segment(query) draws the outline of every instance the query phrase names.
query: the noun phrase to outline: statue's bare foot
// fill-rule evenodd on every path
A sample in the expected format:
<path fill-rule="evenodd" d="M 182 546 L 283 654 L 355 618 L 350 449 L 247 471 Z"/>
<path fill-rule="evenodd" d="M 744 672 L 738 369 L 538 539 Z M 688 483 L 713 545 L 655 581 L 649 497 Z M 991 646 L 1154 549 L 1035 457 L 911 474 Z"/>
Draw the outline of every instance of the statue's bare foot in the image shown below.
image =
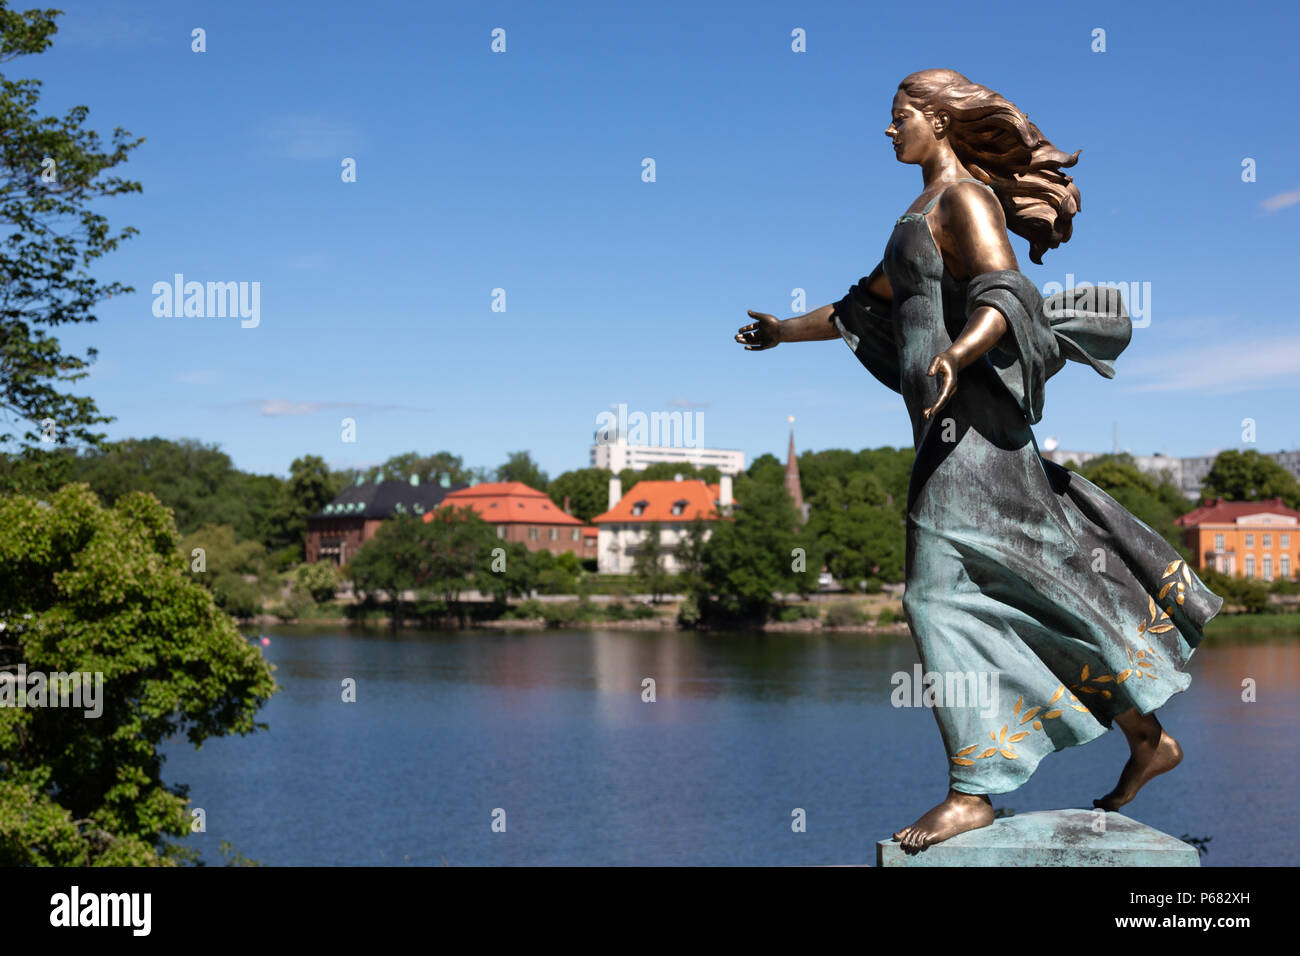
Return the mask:
<path fill-rule="evenodd" d="M 1182 760 L 1182 750 L 1177 741 L 1162 729 L 1154 715 L 1138 716 L 1134 710 L 1117 719 L 1126 735 L 1132 753 L 1122 772 L 1116 787 L 1107 795 L 1094 801 L 1094 806 L 1102 810 L 1113 811 L 1129 803 L 1149 780 L 1176 767 Z"/>
<path fill-rule="evenodd" d="M 972 795 L 950 789 L 946 799 L 923 815 L 918 821 L 894 834 L 894 839 L 900 842 L 906 852 L 916 853 L 931 845 L 948 839 L 960 833 L 986 826 L 993 822 L 994 814 L 991 801 L 987 795 Z"/>

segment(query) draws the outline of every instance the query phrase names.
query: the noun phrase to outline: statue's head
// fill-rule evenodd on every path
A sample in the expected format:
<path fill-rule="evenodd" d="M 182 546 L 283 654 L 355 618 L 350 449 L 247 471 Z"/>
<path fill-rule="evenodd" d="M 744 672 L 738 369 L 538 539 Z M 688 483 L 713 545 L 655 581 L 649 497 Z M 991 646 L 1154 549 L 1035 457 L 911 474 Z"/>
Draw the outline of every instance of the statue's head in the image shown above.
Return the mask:
<path fill-rule="evenodd" d="M 1079 154 L 1068 155 L 1055 148 L 1023 112 L 999 94 L 953 70 L 931 69 L 910 74 L 900 83 L 891 107 L 891 122 L 885 133 L 892 139 L 899 162 L 922 164 L 939 152 L 950 150 L 973 176 L 993 188 L 1003 206 L 1009 229 L 1030 241 L 1030 260 L 1041 265 L 1042 253 L 1070 239 L 1072 218 L 1081 208 L 1081 196 L 1071 177 L 1059 171 L 1074 166 Z"/>

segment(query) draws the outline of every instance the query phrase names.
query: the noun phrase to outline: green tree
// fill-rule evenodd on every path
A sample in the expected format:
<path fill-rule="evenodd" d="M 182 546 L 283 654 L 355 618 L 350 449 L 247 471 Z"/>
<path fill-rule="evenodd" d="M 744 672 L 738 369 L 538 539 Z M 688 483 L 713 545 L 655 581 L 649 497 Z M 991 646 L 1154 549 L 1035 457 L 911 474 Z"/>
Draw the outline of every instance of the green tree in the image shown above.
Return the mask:
<path fill-rule="evenodd" d="M 635 554 L 633 565 L 633 574 L 639 585 L 650 594 L 652 603 L 658 604 L 662 595 L 667 589 L 672 576 L 664 568 L 664 549 L 662 541 L 662 527 L 660 522 L 654 521 L 646 525 Z"/>
<path fill-rule="evenodd" d="M 587 523 L 594 517 L 605 512 L 608 508 L 609 484 L 612 474 L 608 469 L 595 468 L 566 471 L 548 484 L 547 492 L 553 502 L 562 507 L 566 496 L 570 499 L 571 514 Z"/>
<path fill-rule="evenodd" d="M 516 451 L 508 454 L 508 460 L 496 469 L 496 481 L 507 482 L 517 481 L 537 490 L 546 492 L 548 483 L 548 476 L 533 460 L 529 451 Z"/>
<path fill-rule="evenodd" d="M 71 107 L 62 118 L 40 115 L 40 81 L 0 75 L 0 218 L 8 229 L 0 257 L 0 285 L 5 291 L 0 307 L 0 409 L 28 426 L 22 434 L 0 432 L 0 442 L 38 443 L 50 431 L 58 444 L 74 440 L 96 444 L 104 435 L 91 429 L 112 419 L 101 415 L 92 399 L 64 392 L 64 386 L 85 377 L 98 352 L 90 347 L 83 356 L 66 351 L 48 330 L 64 324 L 96 322 L 95 308 L 103 299 L 135 291 L 119 282 L 101 283 L 90 274 L 95 262 L 138 231 L 130 227 L 114 233 L 102 213 L 95 211 L 104 198 L 142 190 L 139 183 L 106 174 L 142 142 L 120 128 L 114 129 L 111 148 L 104 150 L 98 135 L 84 126 L 90 110 L 84 106 Z M 0 0 L 0 64 L 45 51 L 54 42 L 56 9 L 12 11 Z"/>
<path fill-rule="evenodd" d="M 102 674 L 101 715 L 89 720 L 81 710 L 59 707 L 0 707 L 0 865 L 142 865 L 175 862 L 165 838 L 189 833 L 186 787 L 163 784 L 160 744 L 181 733 L 196 747 L 210 737 L 258 730 L 254 715 L 275 689 L 269 665 L 217 608 L 208 592 L 188 579 L 177 556 L 178 538 L 171 516 L 154 498 L 143 494 L 126 495 L 105 509 L 86 485 L 68 485 L 44 503 L 23 495 L 0 500 L 0 668 L 12 672 L 22 662 L 29 672 Z"/>
<path fill-rule="evenodd" d="M 383 522 L 376 533 L 350 560 L 345 570 L 359 592 L 371 597 L 382 591 L 387 596 L 394 625 L 400 620 L 402 592 L 416 587 L 428 575 L 431 558 L 429 541 L 424 522 L 414 515 L 401 515 Z"/>
<path fill-rule="evenodd" d="M 188 534 L 203 525 L 230 525 L 240 538 L 261 540 L 255 513 L 260 503 L 244 479 L 249 478 L 235 470 L 230 458 L 216 446 L 189 439 L 175 441 L 154 437 L 145 439 L 128 439 L 85 451 L 76 470 L 77 480 L 85 482 L 109 504 L 132 491 L 143 491 L 154 495 L 166 507 L 172 510 L 181 534 Z"/>
<path fill-rule="evenodd" d="M 529 561 L 535 576 L 534 585 L 539 592 L 546 594 L 573 594 L 579 591 L 582 574 L 581 560 L 570 552 L 563 552 L 555 556 L 549 550 L 541 549 L 530 554 Z"/>
<path fill-rule="evenodd" d="M 484 573 L 475 561 L 471 577 L 480 593 L 490 595 L 501 612 L 510 597 L 527 597 L 536 588 L 540 588 L 545 572 L 541 572 L 535 559 L 544 556 L 551 557 L 548 551 L 529 552 L 524 544 L 517 542 L 505 542 L 497 539 L 489 552 L 488 573 Z M 483 547 L 490 544 L 487 536 L 483 534 Z M 495 548 L 500 548 L 503 553 L 496 553 Z"/>
<path fill-rule="evenodd" d="M 872 578 L 888 581 L 903 581 L 905 565 L 905 520 L 900 509 L 891 504 L 883 484 L 874 472 L 849 472 L 846 480 L 831 476 L 823 479 L 817 496 L 811 500 L 810 519 L 807 532 L 816 538 L 825 555 L 826 566 L 835 577 L 851 589 Z"/>
<path fill-rule="evenodd" d="M 465 624 L 464 592 L 471 590 L 497 594 L 500 601 L 511 589 L 528 585 L 529 565 L 523 545 L 514 545 L 513 562 L 508 548 L 505 572 L 493 573 L 493 550 L 503 546 L 493 526 L 484 521 L 472 508 L 439 507 L 424 526 L 431 553 L 431 560 L 416 586 L 424 592 L 437 596 L 456 616 L 461 627 Z"/>
<path fill-rule="evenodd" d="M 365 481 L 378 482 L 388 480 L 408 481 L 412 475 L 416 475 L 422 484 L 436 484 L 445 476 L 451 485 L 468 483 L 473 474 L 465 467 L 461 458 L 445 450 L 426 456 L 414 451 L 389 457 L 382 465 L 368 469 L 365 473 Z"/>
<path fill-rule="evenodd" d="M 704 544 L 699 576 L 692 576 L 696 589 L 690 596 L 696 601 L 703 619 L 751 623 L 765 618 L 775 602 L 777 593 L 810 594 L 816 590 L 820 553 L 811 535 L 794 532 L 796 516 L 792 500 L 782 484 L 772 481 L 754 481 L 746 477 L 737 481 L 734 518 L 714 521 L 708 541 Z M 804 571 L 795 571 L 795 548 L 804 549 Z"/>
<path fill-rule="evenodd" d="M 1233 501 L 1256 501 L 1279 497 L 1292 509 L 1300 508 L 1300 485 L 1292 474 L 1274 460 L 1253 450 L 1244 451 L 1229 450 L 1218 454 L 1203 483 L 1202 493 L 1204 497 L 1213 498 L 1220 496 Z"/>
<path fill-rule="evenodd" d="M 268 548 L 287 551 L 295 562 L 303 559 L 308 516 L 317 512 L 336 497 L 346 486 L 341 475 L 332 472 L 323 459 L 314 455 L 306 455 L 295 459 L 290 466 L 290 476 L 287 483 L 279 483 L 277 479 L 269 478 L 279 484 L 277 491 L 266 495 L 264 499 L 270 507 L 264 515 L 255 515 L 254 520 L 265 527 L 264 542 Z M 265 486 L 267 492 L 271 492 L 270 486 Z"/>
<path fill-rule="evenodd" d="M 274 584 L 268 573 L 265 548 L 256 541 L 240 541 L 229 525 L 202 527 L 181 539 L 179 551 L 192 580 L 210 590 L 219 609 L 235 617 L 245 619 L 261 614 L 263 599 Z"/>
<path fill-rule="evenodd" d="M 323 603 L 333 599 L 339 583 L 339 576 L 335 566 L 326 562 L 316 562 L 299 566 L 295 572 L 295 584 L 315 602 Z"/>
<path fill-rule="evenodd" d="M 464 592 L 475 590 L 497 596 L 499 600 L 516 589 L 530 587 L 527 555 L 521 545 L 511 549 L 500 542 L 494 529 L 469 508 L 440 507 L 430 514 L 428 522 L 409 514 L 385 521 L 373 538 L 364 545 L 346 568 L 358 589 L 369 594 L 382 591 L 388 595 L 394 624 L 400 619 L 402 591 L 413 590 L 440 600 L 463 626 L 465 622 Z M 499 575 L 492 572 L 493 550 L 506 546 L 507 571 Z"/>

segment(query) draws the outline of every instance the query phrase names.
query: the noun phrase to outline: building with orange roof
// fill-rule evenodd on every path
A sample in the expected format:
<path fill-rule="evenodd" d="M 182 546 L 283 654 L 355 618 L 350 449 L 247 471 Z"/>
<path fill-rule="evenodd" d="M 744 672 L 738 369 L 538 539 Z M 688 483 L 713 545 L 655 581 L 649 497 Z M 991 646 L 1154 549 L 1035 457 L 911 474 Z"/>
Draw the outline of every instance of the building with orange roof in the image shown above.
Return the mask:
<path fill-rule="evenodd" d="M 477 484 L 447 493 L 438 507 L 472 508 L 483 520 L 496 527 L 498 538 L 504 541 L 521 543 L 531 551 L 547 550 L 554 554 L 570 552 L 583 559 L 595 559 L 597 550 L 596 529 L 585 526 L 583 522 L 555 504 L 546 494 L 518 481 Z M 426 522 L 432 519 L 431 513 L 424 516 Z"/>
<path fill-rule="evenodd" d="M 1294 580 L 1297 567 L 1297 551 L 1300 547 L 1300 512 L 1285 506 L 1280 498 L 1263 501 L 1230 502 L 1220 498 L 1176 519 L 1176 524 L 1184 528 L 1186 544 L 1194 556 L 1194 565 L 1199 569 L 1211 568 L 1226 574 L 1269 581 L 1279 578 Z"/>
<path fill-rule="evenodd" d="M 624 497 L 619 477 L 610 478 L 609 510 L 591 520 L 599 528 L 597 564 L 599 573 L 631 573 L 638 553 L 644 544 L 649 525 L 656 522 L 660 525 L 660 542 L 665 570 L 673 574 L 680 570 L 673 551 L 697 517 L 705 521 L 715 521 L 729 512 L 732 504 L 732 477 L 724 473 L 719 484 L 708 484 L 701 479 L 649 481 L 638 481 Z"/>

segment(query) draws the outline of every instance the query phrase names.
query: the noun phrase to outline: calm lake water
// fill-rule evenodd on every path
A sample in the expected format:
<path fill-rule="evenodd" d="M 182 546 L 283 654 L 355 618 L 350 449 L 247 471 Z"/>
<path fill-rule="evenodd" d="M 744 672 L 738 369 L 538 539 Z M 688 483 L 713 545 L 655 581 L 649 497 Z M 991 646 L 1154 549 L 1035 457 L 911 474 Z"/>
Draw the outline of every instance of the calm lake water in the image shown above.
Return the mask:
<path fill-rule="evenodd" d="M 198 753 L 182 740 L 167 745 L 166 781 L 190 784 L 193 805 L 207 811 L 207 832 L 187 838 L 210 864 L 220 864 L 220 840 L 267 865 L 678 865 L 764 865 L 874 863 L 874 844 L 942 798 L 946 788 L 946 760 L 933 717 L 927 710 L 890 706 L 891 676 L 917 661 L 910 637 L 793 634 L 582 631 L 363 634 L 269 629 L 265 653 L 282 688 L 259 714 L 270 728 L 249 736 L 209 740 Z M 1183 766 L 1150 784 L 1123 812 L 1171 834 L 1212 837 L 1203 865 L 1299 865 L 1300 641 L 1202 647 L 1191 660 L 1192 686 L 1160 710 L 1161 720 L 1185 747 Z M 1017 811 L 1085 806 L 1111 788 L 1128 752 L 1117 728 L 1102 739 L 1048 756 L 1027 785 L 994 801 Z M 357 681 L 357 703 L 341 702 L 341 680 Z M 1241 702 L 1241 682 L 1256 680 L 1258 702 Z M 790 830 L 794 807 L 807 811 L 807 832 Z M 657 702 L 641 701 L 645 677 L 656 680 Z M 506 833 L 491 832 L 495 808 L 506 810 Z"/>

